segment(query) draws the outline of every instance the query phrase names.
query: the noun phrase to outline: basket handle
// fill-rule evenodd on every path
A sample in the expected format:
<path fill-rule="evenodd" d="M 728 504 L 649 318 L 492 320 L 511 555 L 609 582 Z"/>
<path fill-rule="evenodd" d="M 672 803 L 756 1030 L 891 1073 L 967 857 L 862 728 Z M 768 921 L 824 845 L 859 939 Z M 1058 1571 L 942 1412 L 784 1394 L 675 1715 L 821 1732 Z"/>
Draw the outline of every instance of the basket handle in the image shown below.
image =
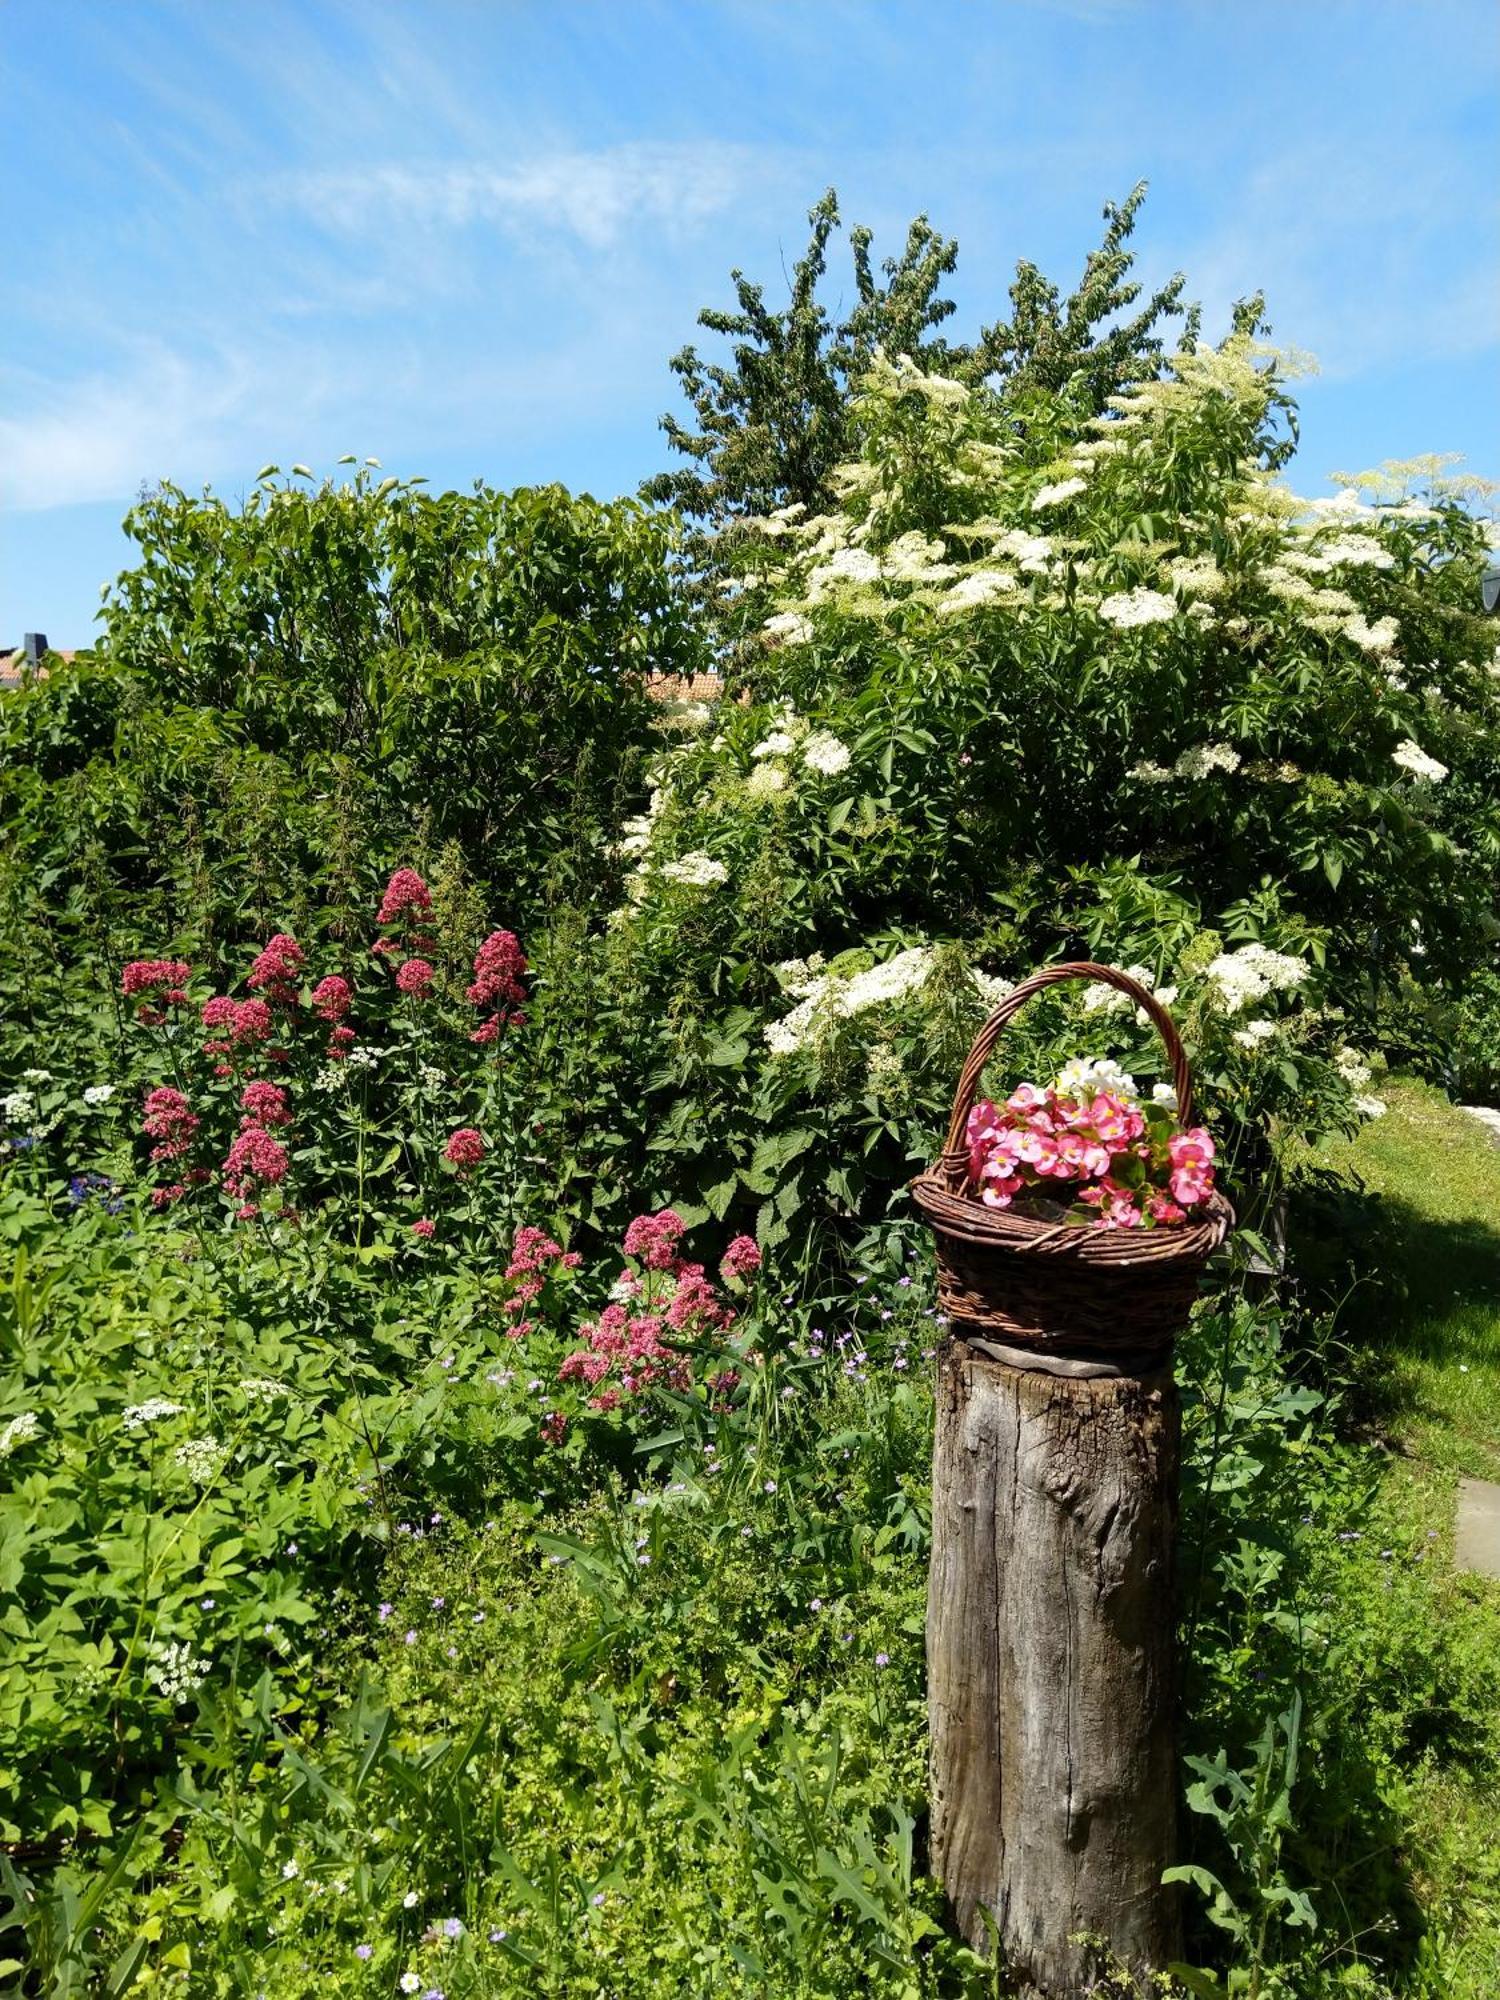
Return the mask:
<path fill-rule="evenodd" d="M 1171 1067 L 1180 1124 L 1191 1126 L 1193 1113 L 1193 1088 L 1189 1064 L 1179 1035 L 1168 1013 L 1155 996 L 1130 976 L 1118 969 L 1082 960 L 1045 968 L 1020 983 L 1003 999 L 976 1036 L 960 1075 L 944 1149 L 946 1155 L 958 1155 L 963 1147 L 966 1123 L 983 1073 L 1001 1033 L 1034 994 L 1057 983 L 1080 978 L 1105 984 L 1123 992 L 1146 1012 L 1161 1037 Z"/>

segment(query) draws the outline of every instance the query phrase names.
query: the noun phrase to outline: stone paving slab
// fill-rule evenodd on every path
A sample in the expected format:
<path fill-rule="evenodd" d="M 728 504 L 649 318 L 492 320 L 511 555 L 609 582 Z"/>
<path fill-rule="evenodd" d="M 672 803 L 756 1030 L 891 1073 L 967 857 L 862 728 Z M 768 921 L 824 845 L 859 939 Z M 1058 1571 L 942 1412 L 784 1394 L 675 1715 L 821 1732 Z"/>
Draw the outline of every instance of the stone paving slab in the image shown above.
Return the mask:
<path fill-rule="evenodd" d="M 1500 1110 L 1482 1106 L 1459 1105 L 1458 1109 L 1470 1117 L 1486 1126 L 1494 1140 L 1500 1143 Z"/>
<path fill-rule="evenodd" d="M 1500 1578 L 1500 1484 L 1465 1477 L 1459 1483 L 1455 1548 L 1456 1567 L 1470 1572 Z"/>

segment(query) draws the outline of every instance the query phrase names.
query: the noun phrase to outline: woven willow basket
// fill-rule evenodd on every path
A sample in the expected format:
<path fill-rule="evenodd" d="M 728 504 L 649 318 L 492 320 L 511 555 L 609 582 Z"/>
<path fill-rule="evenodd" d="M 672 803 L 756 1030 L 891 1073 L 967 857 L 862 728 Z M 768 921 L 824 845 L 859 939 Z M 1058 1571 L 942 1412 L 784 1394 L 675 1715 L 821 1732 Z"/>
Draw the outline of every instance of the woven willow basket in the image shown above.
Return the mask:
<path fill-rule="evenodd" d="M 1190 1069 L 1177 1030 L 1161 1004 L 1136 981 L 1116 969 L 1083 961 L 1045 968 L 1020 984 L 1000 1004 L 976 1037 L 960 1075 L 943 1153 L 913 1184 L 913 1197 L 934 1232 L 939 1272 L 939 1303 L 953 1334 L 1079 1359 L 1159 1361 L 1186 1320 L 1205 1264 L 1235 1221 L 1229 1202 L 1216 1191 L 1193 1221 L 1146 1230 L 1107 1230 L 985 1206 L 969 1186 L 965 1128 L 982 1076 L 1003 1030 L 1036 992 L 1075 978 L 1108 984 L 1126 994 L 1152 1020 L 1166 1049 L 1176 1092 L 1179 1123 L 1192 1124 L 1193 1095 Z"/>

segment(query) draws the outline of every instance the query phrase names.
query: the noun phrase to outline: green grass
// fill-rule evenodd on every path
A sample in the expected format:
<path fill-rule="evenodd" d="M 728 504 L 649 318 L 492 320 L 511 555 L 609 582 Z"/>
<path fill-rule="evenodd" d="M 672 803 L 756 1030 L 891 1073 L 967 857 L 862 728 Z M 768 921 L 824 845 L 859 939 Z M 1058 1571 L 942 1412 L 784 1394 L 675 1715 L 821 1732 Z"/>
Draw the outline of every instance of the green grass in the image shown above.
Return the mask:
<path fill-rule="evenodd" d="M 1357 1175 L 1366 1193 L 1354 1203 L 1356 1277 L 1339 1318 L 1379 1423 L 1399 1448 L 1447 1472 L 1500 1480 L 1500 1142 L 1436 1091 L 1404 1079 L 1388 1087 L 1388 1115 L 1364 1128 L 1354 1141 L 1325 1148 L 1326 1164 Z"/>

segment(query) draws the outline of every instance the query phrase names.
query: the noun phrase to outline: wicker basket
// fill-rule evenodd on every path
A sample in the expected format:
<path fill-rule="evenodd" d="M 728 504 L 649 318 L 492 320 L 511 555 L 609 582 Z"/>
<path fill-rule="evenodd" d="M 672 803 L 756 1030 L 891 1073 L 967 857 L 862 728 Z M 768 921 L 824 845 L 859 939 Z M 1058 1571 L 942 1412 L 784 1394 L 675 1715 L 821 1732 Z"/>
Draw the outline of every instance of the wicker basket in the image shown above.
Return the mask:
<path fill-rule="evenodd" d="M 969 1188 L 965 1127 L 982 1075 L 1002 1031 L 1034 993 L 1066 980 L 1100 981 L 1125 993 L 1155 1024 L 1169 1056 L 1181 1124 L 1192 1122 L 1193 1102 L 1190 1067 L 1174 1025 L 1157 999 L 1126 974 L 1088 961 L 1046 968 L 1020 984 L 1000 1004 L 976 1037 L 960 1076 L 943 1153 L 913 1184 L 914 1199 L 934 1231 L 939 1272 L 939 1301 L 953 1334 L 1070 1358 L 1127 1361 L 1132 1368 L 1164 1359 L 1197 1294 L 1202 1268 L 1235 1221 L 1229 1202 L 1216 1191 L 1194 1221 L 1147 1230 L 1107 1230 L 985 1206 Z"/>

